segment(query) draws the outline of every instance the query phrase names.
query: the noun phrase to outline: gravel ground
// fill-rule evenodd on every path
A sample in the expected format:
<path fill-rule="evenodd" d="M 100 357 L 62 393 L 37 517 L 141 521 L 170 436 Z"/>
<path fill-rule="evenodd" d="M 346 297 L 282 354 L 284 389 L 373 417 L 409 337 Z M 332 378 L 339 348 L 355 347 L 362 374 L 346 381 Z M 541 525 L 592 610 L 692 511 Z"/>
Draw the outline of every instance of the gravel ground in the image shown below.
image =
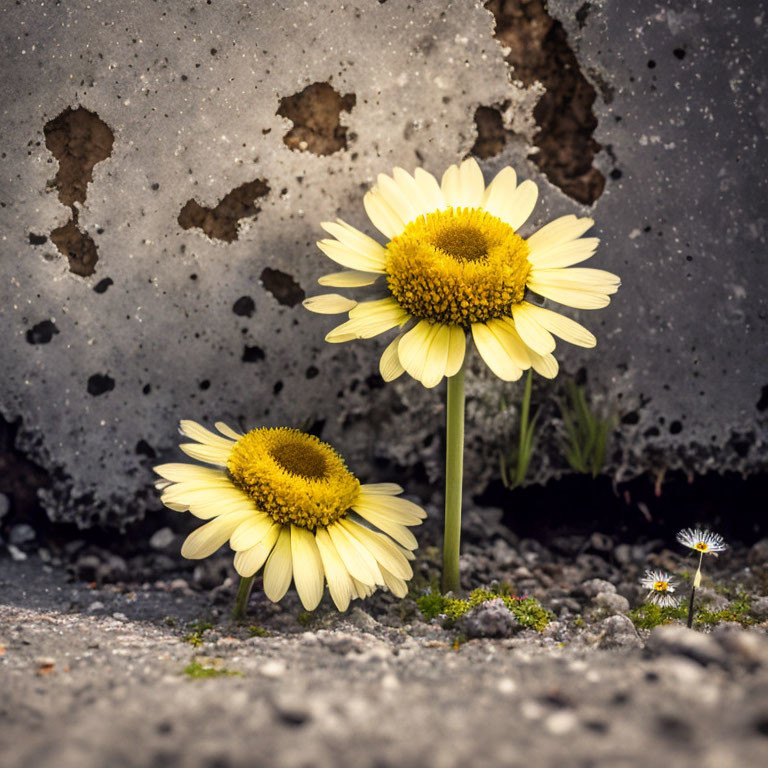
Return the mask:
<path fill-rule="evenodd" d="M 161 579 L 141 584 L 84 582 L 44 553 L 47 563 L 32 553 L 23 561 L 0 555 L 0 748 L 5 768 L 160 766 L 267 766 L 384 768 L 388 766 L 693 766 L 718 768 L 762 764 L 768 754 L 768 639 L 765 622 L 746 630 L 727 623 L 706 634 L 671 625 L 639 634 L 624 613 L 629 602 L 608 581 L 593 579 L 567 590 L 560 583 L 542 590 L 543 603 L 559 616 L 543 633 L 516 628 L 505 637 L 471 639 L 418 619 L 410 601 L 396 602 L 388 596 L 358 604 L 343 617 L 326 607 L 310 619 L 292 601 L 273 607 L 255 590 L 247 624 L 236 626 L 227 619 L 235 585 L 227 580 L 217 589 L 193 589 L 205 576 Z M 483 560 L 468 543 L 462 566 L 473 573 L 525 554 L 526 544 L 498 539 Z M 541 562 L 556 571 L 556 555 L 527 558 L 534 582 Z"/>

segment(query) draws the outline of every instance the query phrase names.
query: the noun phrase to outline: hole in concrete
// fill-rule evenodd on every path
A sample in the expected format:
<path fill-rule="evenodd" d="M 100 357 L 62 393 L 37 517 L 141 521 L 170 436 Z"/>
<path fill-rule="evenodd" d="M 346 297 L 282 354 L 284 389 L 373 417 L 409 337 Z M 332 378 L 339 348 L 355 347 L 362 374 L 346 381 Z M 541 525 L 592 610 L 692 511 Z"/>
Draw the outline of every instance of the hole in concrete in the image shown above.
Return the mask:
<path fill-rule="evenodd" d="M 767 384 L 761 388 L 761 394 L 756 407 L 759 412 L 763 412 L 768 410 L 768 384 Z"/>
<path fill-rule="evenodd" d="M 93 275 L 98 256 L 94 241 L 77 227 L 78 211 L 74 203 L 85 203 L 88 185 L 91 181 L 95 165 L 111 156 L 114 139 L 113 131 L 94 113 L 79 106 L 77 109 L 68 108 L 44 126 L 46 146 L 58 161 L 59 168 L 53 182 L 61 202 L 72 209 L 72 220 L 52 232 L 50 237 L 60 252 L 68 258 L 71 272 L 80 276 Z"/>
<path fill-rule="evenodd" d="M 355 94 L 341 95 L 327 83 L 316 82 L 308 86 L 298 93 L 281 99 L 276 114 L 292 121 L 293 127 L 283 138 L 284 143 L 293 150 L 308 151 L 317 155 L 329 155 L 347 147 L 347 128 L 340 124 L 340 111 L 350 112 L 356 102 Z"/>
<path fill-rule="evenodd" d="M 105 293 L 110 286 L 114 284 L 114 282 L 111 278 L 107 277 L 98 282 L 93 288 L 94 292 L 101 294 Z"/>
<path fill-rule="evenodd" d="M 319 369 L 314 365 L 310 365 L 305 372 L 305 377 L 308 379 L 312 379 L 316 377 L 319 373 Z"/>
<path fill-rule="evenodd" d="M 241 361 L 250 363 L 257 362 L 265 359 L 265 353 L 259 346 L 249 346 L 245 345 Z"/>
<path fill-rule="evenodd" d="M 534 118 L 539 128 L 533 141 L 539 151 L 530 156 L 550 181 L 575 200 L 587 204 L 593 203 L 604 190 L 605 180 L 601 172 L 591 166 L 600 145 L 591 137 L 598 123 L 592 109 L 596 97 L 595 90 L 582 74 L 576 57 L 568 44 L 567 35 L 561 23 L 548 14 L 543 0 L 519 0 L 515 2 L 500 0 L 486 0 L 485 6 L 494 16 L 496 23 L 495 35 L 501 44 L 511 50 L 505 59 L 513 71 L 513 77 L 527 86 L 540 81 L 546 90 L 534 109 Z"/>
<path fill-rule="evenodd" d="M 48 238 L 43 235 L 38 235 L 34 233 L 30 232 L 28 235 L 29 239 L 29 243 L 36 246 L 41 245 L 47 242 Z"/>
<path fill-rule="evenodd" d="M 230 192 L 212 209 L 202 206 L 192 199 L 185 204 L 178 217 L 178 223 L 183 229 L 200 228 L 209 238 L 230 242 L 238 240 L 238 222 L 244 218 L 255 218 L 261 210 L 255 203 L 257 199 L 268 194 L 270 188 L 264 179 L 257 179 L 240 186 Z"/>
<path fill-rule="evenodd" d="M 156 459 L 156 452 L 148 442 L 144 439 L 140 439 L 137 443 L 135 447 L 135 453 L 138 455 L 142 455 L 150 459 Z"/>
<path fill-rule="evenodd" d="M 249 296 L 241 296 L 233 305 L 233 311 L 236 315 L 251 318 L 255 311 L 255 301 Z"/>
<path fill-rule="evenodd" d="M 269 268 L 265 268 L 262 272 L 260 278 L 263 285 L 275 298 L 281 304 L 287 306 L 292 307 L 299 303 L 304 299 L 306 294 L 298 283 L 294 280 L 292 276 L 279 270 Z"/>
<path fill-rule="evenodd" d="M 95 270 L 95 266 L 98 260 L 98 251 L 92 238 L 77 227 L 77 210 L 73 208 L 73 218 L 63 226 L 52 231 L 50 235 L 51 240 L 62 254 L 68 258 L 70 271 L 77 275 L 85 277 L 92 275 Z"/>
<path fill-rule="evenodd" d="M 477 139 L 470 153 L 481 159 L 484 159 L 498 155 L 503 149 L 509 136 L 510 132 L 504 127 L 501 110 L 493 107 L 481 106 L 476 109 L 474 119 L 477 131 Z"/>
<path fill-rule="evenodd" d="M 34 345 L 43 344 L 47 344 L 52 340 L 53 336 L 59 333 L 55 323 L 49 320 L 44 320 L 37 324 L 27 331 L 26 336 L 27 342 Z"/>
<path fill-rule="evenodd" d="M 209 389 L 210 387 L 210 380 L 205 379 L 199 382 L 198 386 L 201 391 L 205 391 Z"/>
<path fill-rule="evenodd" d="M 87 390 L 90 395 L 95 396 L 101 395 L 114 389 L 115 385 L 115 380 L 107 374 L 94 374 L 89 377 L 87 384 Z"/>

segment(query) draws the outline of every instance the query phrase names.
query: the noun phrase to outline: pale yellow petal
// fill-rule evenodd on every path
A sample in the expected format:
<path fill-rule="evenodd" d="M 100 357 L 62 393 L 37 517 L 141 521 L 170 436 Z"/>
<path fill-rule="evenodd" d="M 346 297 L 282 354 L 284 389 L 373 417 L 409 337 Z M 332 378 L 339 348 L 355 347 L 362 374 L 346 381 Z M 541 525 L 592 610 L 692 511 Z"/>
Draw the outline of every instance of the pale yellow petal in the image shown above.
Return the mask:
<path fill-rule="evenodd" d="M 354 503 L 352 508 L 361 507 L 369 507 L 396 522 L 406 525 L 418 525 L 426 516 L 426 512 L 418 505 L 408 500 L 393 495 L 368 493 L 363 485 L 358 498 Z"/>
<path fill-rule="evenodd" d="M 401 220 L 406 224 L 415 219 L 423 213 L 422 207 L 419 200 L 413 196 L 412 191 L 407 186 L 384 174 L 379 174 L 377 178 L 377 190 L 381 196 L 390 206 Z M 401 172 L 398 175 L 402 183 L 403 173 L 410 178 L 408 174 L 400 169 L 396 169 Z"/>
<path fill-rule="evenodd" d="M 506 208 L 505 215 L 500 217 L 505 221 L 516 231 L 522 227 L 531 215 L 536 204 L 538 196 L 538 187 L 532 180 L 526 180 L 519 185 L 510 199 Z"/>
<path fill-rule="evenodd" d="M 402 599 L 408 595 L 408 587 L 406 583 L 403 579 L 398 577 L 383 567 L 380 567 L 381 572 L 386 586 L 395 596 Z"/>
<path fill-rule="evenodd" d="M 348 608 L 353 592 L 353 585 L 351 576 L 335 548 L 327 531 L 322 528 L 318 528 L 315 535 L 316 542 L 321 558 L 330 594 L 338 610 L 343 612 Z"/>
<path fill-rule="evenodd" d="M 229 538 L 238 525 L 251 515 L 252 511 L 239 511 L 220 516 L 197 529 L 186 538 L 181 550 L 182 556 L 189 559 L 202 559 L 212 554 L 222 546 Z"/>
<path fill-rule="evenodd" d="M 385 349 L 381 357 L 379 367 L 382 378 L 387 382 L 395 380 L 404 373 L 404 369 L 400 363 L 398 352 L 398 345 L 403 335 L 399 333 Z"/>
<path fill-rule="evenodd" d="M 263 589 L 267 597 L 273 602 L 279 602 L 285 594 L 290 586 L 293 569 L 291 551 L 291 535 L 290 528 L 282 525 L 277 541 L 266 563 L 263 579 Z"/>
<path fill-rule="evenodd" d="M 266 535 L 256 544 L 247 550 L 235 552 L 234 561 L 234 565 L 236 570 L 241 577 L 248 577 L 253 576 L 264 564 L 269 556 L 278 538 L 281 527 L 279 524 L 273 523 Z"/>
<path fill-rule="evenodd" d="M 425 205 L 425 211 L 429 212 L 444 209 L 446 205 L 440 186 L 436 178 L 431 174 L 421 168 L 417 168 L 414 172 L 414 179 L 422 195 Z"/>
<path fill-rule="evenodd" d="M 382 196 L 378 190 L 374 189 L 365 194 L 363 201 L 366 212 L 371 221 L 378 230 L 390 240 L 402 233 L 405 227 L 405 223 L 401 217 Z"/>
<path fill-rule="evenodd" d="M 472 208 L 479 206 L 482 200 L 485 188 L 482 172 L 474 158 L 468 158 L 459 165 L 452 165 L 444 173 L 441 186 L 443 196 L 447 205 L 457 208 L 461 207 Z"/>
<path fill-rule="evenodd" d="M 589 259 L 594 253 L 599 243 L 599 238 L 581 238 L 554 246 L 543 250 L 529 251 L 528 260 L 535 268 L 565 268 Z"/>
<path fill-rule="evenodd" d="M 528 287 L 536 293 L 564 305 L 580 309 L 600 309 L 610 304 L 610 297 L 605 293 L 600 293 L 578 290 L 559 288 L 547 284 L 529 280 Z"/>
<path fill-rule="evenodd" d="M 340 219 L 335 222 L 321 222 L 321 227 L 341 243 L 378 264 L 383 265 L 386 260 L 386 249 L 373 238 Z"/>
<path fill-rule="evenodd" d="M 354 591 L 353 599 L 363 599 L 369 597 L 375 590 L 375 586 L 367 585 L 350 576 L 352 580 Z M 382 578 L 382 584 L 383 582 L 383 576 Z"/>
<path fill-rule="evenodd" d="M 375 273 L 382 273 L 385 271 L 384 260 L 370 257 L 351 248 L 347 245 L 336 240 L 330 239 L 324 239 L 317 242 L 317 246 L 324 254 L 337 263 L 343 266 L 353 270 Z"/>
<path fill-rule="evenodd" d="M 226 423 L 220 421 L 215 423 L 216 429 L 222 434 L 236 441 L 237 441 L 244 435 L 236 431 L 228 426 Z"/>
<path fill-rule="evenodd" d="M 539 355 L 531 349 L 530 354 L 532 367 L 538 374 L 546 378 L 551 379 L 555 378 L 558 372 L 559 368 L 557 361 L 552 354 Z"/>
<path fill-rule="evenodd" d="M 251 548 L 263 540 L 274 524 L 274 520 L 263 512 L 254 512 L 253 516 L 239 525 L 230 538 L 230 546 L 233 550 L 238 551 L 246 550 Z"/>
<path fill-rule="evenodd" d="M 555 287 L 577 290 L 583 289 L 592 292 L 600 292 L 608 294 L 612 294 L 617 291 L 621 281 L 618 276 L 605 270 L 575 267 L 566 269 L 545 269 L 533 268 L 528 279 L 540 284 L 546 284 Z"/>
<path fill-rule="evenodd" d="M 368 585 L 382 584 L 382 579 L 375 558 L 340 525 L 335 523 L 326 528 L 338 554 L 347 570 L 352 577 Z"/>
<path fill-rule="evenodd" d="M 528 311 L 529 304 L 523 303 L 512 306 L 512 313 L 516 330 L 525 344 L 539 354 L 547 354 L 552 352 L 556 346 L 555 340 L 551 333 L 539 324 L 534 315 Z"/>
<path fill-rule="evenodd" d="M 529 315 L 535 319 L 541 326 L 560 338 L 570 343 L 590 349 L 596 345 L 596 337 L 583 326 L 573 320 L 553 311 L 524 302 Z"/>
<path fill-rule="evenodd" d="M 232 484 L 231 480 L 225 479 L 214 486 L 207 482 L 204 486 L 187 483 L 178 483 L 166 489 L 162 496 L 163 500 L 185 504 L 190 506 L 224 504 L 229 502 L 241 504 L 244 509 L 252 507 L 253 503 L 248 496 Z"/>
<path fill-rule="evenodd" d="M 517 381 L 522 375 L 522 370 L 519 366 L 515 365 L 502 345 L 485 323 L 473 323 L 472 328 L 472 334 L 479 353 L 494 374 L 505 381 Z"/>
<path fill-rule="evenodd" d="M 454 376 L 461 368 L 464 362 L 466 346 L 466 332 L 461 326 L 450 326 L 450 335 L 448 357 L 445 374 L 448 377 Z"/>
<path fill-rule="evenodd" d="M 405 525 L 392 521 L 391 517 L 385 516 L 380 510 L 375 510 L 369 506 L 356 505 L 353 509 L 363 518 L 375 526 L 388 535 L 404 548 L 411 550 L 416 549 L 418 545 L 414 535 Z"/>
<path fill-rule="evenodd" d="M 226 474 L 220 470 L 201 467 L 199 465 L 183 463 L 168 463 L 159 465 L 153 468 L 156 473 L 167 480 L 174 482 L 185 482 L 204 483 L 209 481 L 216 482 L 223 480 L 228 480 Z"/>
<path fill-rule="evenodd" d="M 529 351 L 527 347 L 520 337 L 512 320 L 508 318 L 502 319 L 491 319 L 486 324 L 498 340 L 514 364 L 524 370 L 530 367 L 530 362 Z"/>
<path fill-rule="evenodd" d="M 391 298 L 381 300 L 359 303 L 350 313 L 350 320 L 335 328 L 327 334 L 326 341 L 333 343 L 348 341 L 357 338 L 369 338 L 404 324 L 408 321 L 409 315 Z"/>
<path fill-rule="evenodd" d="M 487 188 L 484 193 L 481 204 L 483 208 L 493 215 L 500 218 L 499 212 L 505 209 L 506 201 L 511 198 L 515 191 L 517 186 L 516 174 L 513 168 L 507 166 L 498 173 Z"/>
<path fill-rule="evenodd" d="M 429 378 L 425 377 L 425 369 L 427 365 L 429 349 L 441 326 L 437 324 L 433 324 L 421 319 L 411 330 L 404 334 L 398 345 L 398 355 L 402 366 L 412 377 L 426 385 L 433 386 L 438 382 L 434 382 L 434 375 Z M 442 367 L 444 372 L 445 366 L 445 360 Z"/>
<path fill-rule="evenodd" d="M 326 294 L 305 298 L 302 305 L 310 311 L 322 314 L 337 314 L 347 312 L 357 306 L 357 301 L 352 300 L 338 294 Z"/>
<path fill-rule="evenodd" d="M 388 495 L 386 496 L 401 494 L 404 490 L 400 485 L 393 483 L 374 483 L 372 484 L 361 484 L 360 489 L 361 493 L 372 495 Z"/>
<path fill-rule="evenodd" d="M 435 203 L 431 194 L 425 196 L 420 185 L 416 181 L 414 177 L 409 174 L 402 168 L 396 167 L 393 171 L 393 177 L 403 194 L 407 196 L 415 212 L 416 217 L 432 212 L 438 209 L 440 205 Z M 439 200 L 442 201 L 442 195 Z"/>
<path fill-rule="evenodd" d="M 235 444 L 229 441 L 229 447 L 227 448 L 196 443 L 186 443 L 179 446 L 182 451 L 191 457 L 204 462 L 225 467 L 231 452 L 231 447 Z"/>
<path fill-rule="evenodd" d="M 231 450 L 234 444 L 231 439 L 219 436 L 195 422 L 190 420 L 181 420 L 179 430 L 181 434 L 202 444 Z"/>
<path fill-rule="evenodd" d="M 380 274 L 356 270 L 345 270 L 340 272 L 331 273 L 320 277 L 317 282 L 321 285 L 331 287 L 348 288 L 372 285 L 380 276 Z"/>
<path fill-rule="evenodd" d="M 398 578 L 409 579 L 414 575 L 409 561 L 403 556 L 398 547 L 389 537 L 372 531 L 350 520 L 342 520 L 338 522 L 372 554 L 382 568 L 385 568 Z"/>
<path fill-rule="evenodd" d="M 307 529 L 293 525 L 291 525 L 291 552 L 293 568 L 293 578 L 296 589 L 303 606 L 308 611 L 314 610 L 322 598 L 324 587 L 324 571 L 321 557 L 315 542 L 315 535 Z"/>
<path fill-rule="evenodd" d="M 594 222 L 591 218 L 578 218 L 573 215 L 567 215 L 554 220 L 543 227 L 526 240 L 531 253 L 547 250 L 560 244 L 575 240 L 593 226 Z"/>

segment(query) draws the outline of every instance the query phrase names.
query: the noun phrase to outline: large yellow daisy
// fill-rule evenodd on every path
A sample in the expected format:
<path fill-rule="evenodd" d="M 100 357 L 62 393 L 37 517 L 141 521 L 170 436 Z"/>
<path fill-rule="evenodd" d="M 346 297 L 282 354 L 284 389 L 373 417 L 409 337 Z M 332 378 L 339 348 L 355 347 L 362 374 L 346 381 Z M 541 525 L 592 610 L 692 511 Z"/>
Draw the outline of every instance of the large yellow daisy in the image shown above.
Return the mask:
<path fill-rule="evenodd" d="M 326 580 L 331 596 L 339 610 L 346 610 L 351 599 L 369 596 L 379 585 L 402 597 L 407 593 L 406 581 L 413 575 L 410 561 L 418 544 L 409 528 L 422 522 L 426 513 L 414 503 L 397 497 L 404 490 L 394 483 L 362 484 L 347 468 L 343 459 L 327 442 L 292 428 L 259 428 L 242 435 L 221 422 L 215 425 L 219 435 L 187 419 L 180 424 L 181 434 L 194 441 L 179 447 L 192 458 L 211 464 L 215 469 L 187 463 L 167 463 L 154 468 L 161 477 L 162 502 L 172 510 L 186 511 L 207 522 L 186 538 L 181 555 L 193 559 L 207 558 L 229 540 L 238 574 L 249 579 L 264 565 L 263 590 L 274 603 L 283 598 L 293 580 L 304 608 L 312 611 L 321 601 Z"/>
<path fill-rule="evenodd" d="M 559 369 L 553 354 L 556 337 L 586 348 L 597 344 L 594 335 L 580 324 L 531 300 L 535 295 L 578 309 L 604 308 L 619 286 L 619 277 L 603 270 L 572 267 L 594 255 L 599 239 L 582 237 L 594 220 L 570 215 L 556 219 L 525 239 L 517 233 L 533 211 L 539 190 L 530 180 L 518 184 L 514 169 L 505 167 L 486 188 L 480 168 L 473 158 L 448 168 L 440 183 L 420 167 L 412 174 L 396 167 L 391 177 L 380 173 L 377 185 L 364 196 L 364 207 L 373 225 L 388 239 L 385 245 L 340 220 L 321 224 L 332 237 L 317 244 L 330 259 L 349 269 L 320 277 L 319 284 L 343 289 L 373 285 L 383 277 L 387 286 L 381 297 L 359 302 L 335 293 L 306 298 L 304 305 L 311 311 L 329 314 L 348 312 L 349 319 L 325 336 L 330 343 L 376 336 L 394 328 L 401 330 L 381 356 L 380 371 L 387 382 L 406 372 L 429 388 L 458 372 L 464 361 L 467 331 L 471 333 L 480 354 L 495 374 L 505 381 L 517 380 L 529 367 L 552 379 Z"/>

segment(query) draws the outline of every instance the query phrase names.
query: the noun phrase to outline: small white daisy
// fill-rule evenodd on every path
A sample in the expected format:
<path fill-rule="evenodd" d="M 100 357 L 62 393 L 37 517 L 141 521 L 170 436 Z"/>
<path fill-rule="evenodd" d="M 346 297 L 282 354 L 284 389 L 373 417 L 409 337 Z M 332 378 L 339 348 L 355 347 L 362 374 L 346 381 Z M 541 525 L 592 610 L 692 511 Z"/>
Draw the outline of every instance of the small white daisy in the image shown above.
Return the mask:
<path fill-rule="evenodd" d="M 676 607 L 678 604 L 678 599 L 671 594 L 675 591 L 676 583 L 668 573 L 661 571 L 653 571 L 647 570 L 640 582 L 642 587 L 649 590 L 647 598 L 650 602 L 654 603 L 662 607 Z"/>
<path fill-rule="evenodd" d="M 718 534 L 699 528 L 688 528 L 680 531 L 677 535 L 678 542 L 703 554 L 716 554 L 727 549 L 724 539 Z"/>

